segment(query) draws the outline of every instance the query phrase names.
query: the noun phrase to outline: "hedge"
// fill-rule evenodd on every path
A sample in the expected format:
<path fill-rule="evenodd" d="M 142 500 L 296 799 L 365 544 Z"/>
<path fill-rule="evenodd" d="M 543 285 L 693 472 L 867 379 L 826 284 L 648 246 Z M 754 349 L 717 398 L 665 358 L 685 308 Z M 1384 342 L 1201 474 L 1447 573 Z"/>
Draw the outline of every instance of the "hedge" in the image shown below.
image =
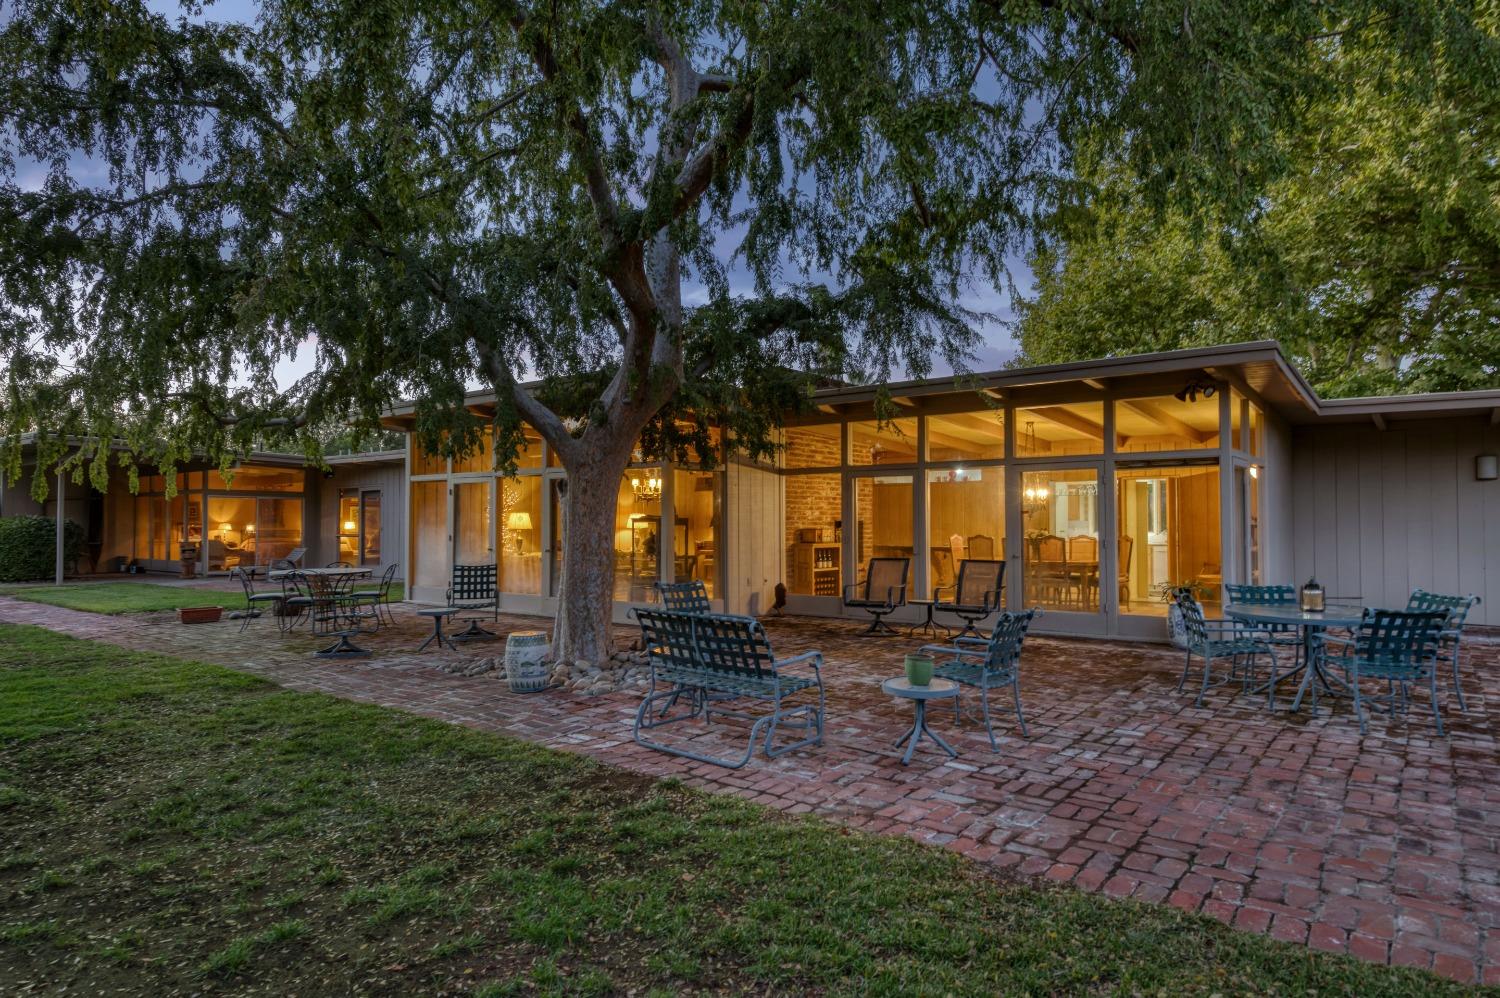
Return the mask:
<path fill-rule="evenodd" d="M 55 571 L 55 520 L 40 516 L 13 516 L 0 518 L 0 582 L 13 582 L 53 578 Z M 76 565 L 84 547 L 85 533 L 83 527 L 69 519 L 64 525 L 64 560 L 66 565 Z"/>

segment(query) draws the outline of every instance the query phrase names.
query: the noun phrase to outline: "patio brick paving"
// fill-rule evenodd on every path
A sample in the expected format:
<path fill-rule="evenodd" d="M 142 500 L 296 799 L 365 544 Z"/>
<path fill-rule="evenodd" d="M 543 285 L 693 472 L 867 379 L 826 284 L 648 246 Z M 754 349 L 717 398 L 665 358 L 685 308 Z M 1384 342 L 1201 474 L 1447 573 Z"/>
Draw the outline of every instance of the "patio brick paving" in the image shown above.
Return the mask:
<path fill-rule="evenodd" d="M 360 641 L 377 651 L 371 660 L 333 663 L 313 659 L 308 635 L 279 636 L 269 620 L 255 621 L 243 636 L 236 622 L 183 627 L 169 614 L 105 617 L 0 597 L 0 621 L 36 624 L 73 635 L 230 665 L 290 687 L 390 706 L 595 757 L 617 766 L 755 800 L 792 814 L 814 813 L 869 831 L 908 835 L 1015 873 L 1199 911 L 1243 929 L 1373 961 L 1424 966 L 1455 979 L 1500 984 L 1500 767 L 1489 706 L 1500 701 L 1500 646 L 1474 642 L 1468 660 L 1469 713 L 1448 712 L 1451 738 L 1441 738 L 1419 709 L 1407 720 L 1374 717 L 1365 739 L 1343 703 L 1333 716 L 1274 714 L 1215 690 L 1202 710 L 1174 690 L 1182 659 L 1156 646 L 1033 638 L 1028 643 L 1021 676 L 1032 738 L 1021 738 L 997 703 L 998 754 L 972 719 L 955 728 L 951 711 L 935 707 L 932 722 L 962 753 L 955 762 L 921 748 L 908 768 L 888 746 L 910 723 L 910 706 L 882 695 L 879 681 L 900 672 L 900 655 L 918 641 L 860 637 L 857 624 L 802 618 L 767 621 L 772 640 L 784 654 L 817 647 L 827 655 L 828 744 L 732 771 L 643 749 L 632 742 L 629 727 L 640 695 L 626 692 L 591 698 L 558 690 L 518 697 L 490 677 L 459 678 L 432 668 L 444 657 L 502 654 L 500 642 L 413 655 L 431 625 L 400 610 L 398 627 Z M 689 722 L 662 736 L 725 752 L 740 729 L 725 721 L 706 732 Z M 547 625 L 539 619 L 505 616 L 498 631 Z"/>

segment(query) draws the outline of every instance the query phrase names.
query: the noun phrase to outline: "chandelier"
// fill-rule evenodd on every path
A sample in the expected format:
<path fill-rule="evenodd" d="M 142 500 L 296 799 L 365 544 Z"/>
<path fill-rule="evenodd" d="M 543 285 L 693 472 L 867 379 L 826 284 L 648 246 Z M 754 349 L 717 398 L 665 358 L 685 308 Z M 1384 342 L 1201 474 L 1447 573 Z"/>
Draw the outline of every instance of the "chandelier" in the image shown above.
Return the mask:
<path fill-rule="evenodd" d="M 651 502 L 660 500 L 661 496 L 662 482 L 659 477 L 649 477 L 645 478 L 631 477 L 631 484 L 635 500 L 641 502 Z"/>
<path fill-rule="evenodd" d="M 1024 489 L 1023 496 L 1023 512 L 1028 515 L 1047 502 L 1050 497 L 1050 490 L 1045 486 L 1039 486 L 1033 487 L 1029 486 Z"/>

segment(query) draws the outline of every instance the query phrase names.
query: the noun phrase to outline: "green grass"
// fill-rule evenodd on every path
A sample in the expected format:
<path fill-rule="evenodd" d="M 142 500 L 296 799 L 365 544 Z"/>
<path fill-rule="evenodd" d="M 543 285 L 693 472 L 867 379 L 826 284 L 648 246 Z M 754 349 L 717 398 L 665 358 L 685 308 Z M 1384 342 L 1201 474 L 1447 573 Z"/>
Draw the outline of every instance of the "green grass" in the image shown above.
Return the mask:
<path fill-rule="evenodd" d="M 180 608 L 219 605 L 230 610 L 243 607 L 244 601 L 241 591 L 219 591 L 162 585 L 145 582 L 104 582 L 69 584 L 61 586 L 21 585 L 0 587 L 0 595 L 82 611 L 113 615 L 146 612 L 174 611 Z M 390 599 L 399 600 L 403 598 L 403 586 L 393 582 Z M 378 588 L 377 582 L 355 586 L 362 590 Z M 258 591 L 268 591 L 262 583 Z"/>
<path fill-rule="evenodd" d="M 739 992 L 918 994 L 1236 993 L 1405 995 L 1462 991 L 1423 972 L 1367 965 L 1246 934 L 1170 909 L 1000 880 L 954 854 L 899 839 L 874 837 L 623 773 L 575 757 L 381 708 L 288 691 L 229 670 L 70 639 L 31 627 L 0 626 L 0 877 L 0 993 L 105 992 L 560 994 Z"/>

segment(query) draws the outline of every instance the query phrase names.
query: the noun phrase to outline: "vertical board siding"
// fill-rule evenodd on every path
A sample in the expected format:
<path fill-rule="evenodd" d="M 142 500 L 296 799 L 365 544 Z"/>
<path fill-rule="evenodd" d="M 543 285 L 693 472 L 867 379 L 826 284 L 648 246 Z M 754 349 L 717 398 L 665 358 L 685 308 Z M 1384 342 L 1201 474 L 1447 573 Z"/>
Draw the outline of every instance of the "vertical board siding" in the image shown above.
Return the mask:
<path fill-rule="evenodd" d="M 725 608 L 727 612 L 757 615 L 769 612 L 774 600 L 774 585 L 783 578 L 783 552 L 782 479 L 776 472 L 732 462 L 727 469 L 726 518 L 729 524 L 724 566 Z"/>
<path fill-rule="evenodd" d="M 1359 595 L 1369 605 L 1402 607 L 1413 588 L 1479 596 L 1484 600 L 1470 618 L 1476 623 L 1500 625 L 1500 482 L 1480 482 L 1474 478 L 1474 459 L 1478 454 L 1500 452 L 1500 428 L 1478 419 L 1444 419 L 1397 424 L 1384 432 L 1372 426 L 1348 425 L 1297 428 L 1294 432 L 1292 461 L 1294 572 L 1290 581 L 1299 582 L 1316 575 L 1333 595 Z"/>
<path fill-rule="evenodd" d="M 340 491 L 344 489 L 379 490 L 381 494 L 381 565 L 371 567 L 379 574 L 394 562 L 400 564 L 394 578 L 405 579 L 408 575 L 404 562 L 407 549 L 407 491 L 403 462 L 392 462 L 364 465 L 335 465 L 332 478 L 316 477 L 316 486 L 309 489 L 308 519 L 313 525 L 309 542 L 309 565 L 322 565 L 338 559 L 338 503 Z"/>

